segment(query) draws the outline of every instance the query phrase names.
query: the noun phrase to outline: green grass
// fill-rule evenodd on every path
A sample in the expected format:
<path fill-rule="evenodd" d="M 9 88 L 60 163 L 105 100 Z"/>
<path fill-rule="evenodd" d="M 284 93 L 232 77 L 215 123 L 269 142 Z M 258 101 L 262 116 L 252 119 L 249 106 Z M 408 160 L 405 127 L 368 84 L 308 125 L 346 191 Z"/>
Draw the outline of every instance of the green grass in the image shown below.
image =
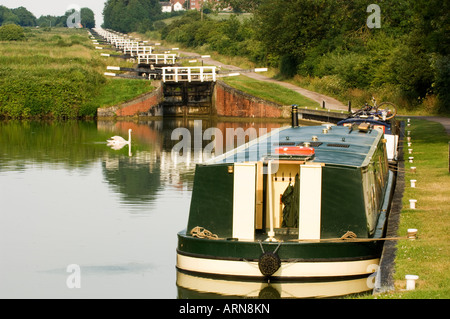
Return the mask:
<path fill-rule="evenodd" d="M 399 229 L 399 236 L 405 235 L 408 228 L 418 228 L 418 240 L 402 240 L 398 242 L 395 266 L 395 291 L 377 296 L 379 298 L 446 299 L 450 298 L 450 184 L 449 161 L 449 137 L 445 132 L 441 124 L 425 120 L 411 119 L 411 124 L 407 129 L 410 133 L 412 154 L 408 155 L 408 147 L 405 140 L 405 189 Z M 405 291 L 406 285 L 405 274 L 419 275 L 419 279 L 416 283 L 416 289 L 412 291 Z M 410 209 L 409 199 L 417 199 L 416 209 Z M 411 187 L 410 179 L 417 180 L 415 189 Z M 413 163 L 409 163 L 408 156 L 414 157 Z M 411 172 L 411 167 L 416 167 L 416 173 Z"/>
<path fill-rule="evenodd" d="M 253 79 L 241 75 L 241 76 L 223 78 L 224 82 L 233 87 L 244 92 L 263 99 L 284 105 L 289 105 L 296 104 L 301 107 L 307 106 L 312 107 L 320 106 L 317 102 L 311 100 L 298 93 L 277 84 L 265 82 Z"/>
<path fill-rule="evenodd" d="M 26 32 L 27 40 L 18 42 L 14 41 L 6 41 L 0 42 L 0 118 L 78 118 L 95 116 L 97 108 L 126 101 L 153 89 L 149 81 L 115 80 L 107 79 L 103 74 L 106 70 L 106 65 L 113 65 L 130 68 L 133 64 L 122 59 L 108 58 L 100 56 L 100 51 L 95 49 L 86 29 L 75 29 L 61 28 L 43 29 L 27 28 Z"/>
<path fill-rule="evenodd" d="M 99 91 L 99 95 L 94 98 L 91 102 L 93 105 L 102 107 L 113 106 L 128 101 L 144 93 L 152 91 L 155 88 L 152 86 L 150 81 L 137 80 L 129 79 L 114 78 L 112 79 L 107 79 L 106 83 Z"/>

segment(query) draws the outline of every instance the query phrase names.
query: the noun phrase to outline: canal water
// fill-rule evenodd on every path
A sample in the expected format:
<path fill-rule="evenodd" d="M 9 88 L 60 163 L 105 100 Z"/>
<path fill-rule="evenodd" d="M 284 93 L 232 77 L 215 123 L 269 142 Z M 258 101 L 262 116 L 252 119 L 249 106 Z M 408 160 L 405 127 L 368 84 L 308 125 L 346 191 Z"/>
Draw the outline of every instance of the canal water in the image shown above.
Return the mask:
<path fill-rule="evenodd" d="M 160 299 L 236 297 L 247 298 L 281 298 L 332 297 L 367 290 L 368 278 L 327 282 L 278 283 L 242 282 L 196 277 L 176 271 L 177 232 L 186 228 L 196 163 L 208 158 L 208 150 L 225 151 L 247 141 L 252 137 L 239 138 L 243 131 L 254 137 L 286 124 L 281 123 L 217 122 L 206 120 L 167 119 L 147 122 L 56 122 L 8 121 L 0 122 L 0 298 L 137 298 Z M 128 129 L 132 129 L 130 144 L 116 150 L 108 146 L 106 140 L 115 134 L 128 139 Z M 206 134 L 210 128 L 216 133 L 213 145 L 211 135 Z"/>
<path fill-rule="evenodd" d="M 192 142 L 189 149 L 174 153 L 173 149 L 182 138 L 173 132 L 178 128 L 187 128 L 193 141 L 195 133 L 202 133 L 208 128 L 218 128 L 225 133 L 227 128 L 278 128 L 280 123 L 247 123 L 182 120 L 162 120 L 141 123 L 129 122 L 46 122 L 12 121 L 0 122 L 0 298 L 178 298 L 176 259 L 177 232 L 186 227 L 195 167 L 202 153 L 202 148 L 212 140 L 204 140 L 200 146 Z M 116 134 L 128 139 L 128 128 L 132 129 L 131 145 L 115 151 L 107 146 L 106 140 Z"/>

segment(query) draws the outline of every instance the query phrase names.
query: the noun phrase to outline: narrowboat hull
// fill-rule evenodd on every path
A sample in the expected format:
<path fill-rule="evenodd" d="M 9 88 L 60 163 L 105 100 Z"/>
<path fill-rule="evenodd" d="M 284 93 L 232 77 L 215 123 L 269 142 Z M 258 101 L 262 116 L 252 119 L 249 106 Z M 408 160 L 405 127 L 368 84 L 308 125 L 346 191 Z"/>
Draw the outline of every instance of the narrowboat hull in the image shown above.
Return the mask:
<path fill-rule="evenodd" d="M 333 243 L 305 243 L 283 242 L 279 247 L 279 243 L 262 243 L 262 249 L 259 242 L 246 242 L 227 240 L 208 240 L 191 237 L 180 231 L 178 235 L 179 244 L 177 252 L 177 267 L 182 270 L 200 274 L 239 277 L 247 279 L 264 279 L 268 277 L 261 272 L 260 265 L 265 261 L 260 257 L 266 252 L 272 252 L 276 249 L 281 262 L 277 271 L 270 276 L 272 280 L 292 280 L 308 278 L 333 278 L 353 276 L 369 276 L 376 271 L 383 246 L 382 242 L 348 243 L 343 242 Z M 271 266 L 269 261 L 267 267 Z"/>

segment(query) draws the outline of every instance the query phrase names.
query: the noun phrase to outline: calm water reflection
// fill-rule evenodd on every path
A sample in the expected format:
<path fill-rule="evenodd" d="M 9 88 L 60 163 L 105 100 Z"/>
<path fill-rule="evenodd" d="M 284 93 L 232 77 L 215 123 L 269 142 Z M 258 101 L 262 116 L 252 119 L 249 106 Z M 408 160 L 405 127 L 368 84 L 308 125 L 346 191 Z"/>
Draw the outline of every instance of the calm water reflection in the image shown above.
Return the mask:
<path fill-rule="evenodd" d="M 200 154 L 192 145 L 190 160 L 186 162 L 175 161 L 170 152 L 177 142 L 170 137 L 176 127 L 188 127 L 192 133 L 199 122 L 181 120 L 167 120 L 144 123 L 118 122 L 0 122 L 0 298 L 178 298 L 175 263 L 176 233 L 186 226 L 195 166 Z M 215 126 L 224 131 L 228 127 L 260 127 L 269 128 L 279 127 L 280 123 L 216 123 L 201 121 L 201 130 Z M 131 149 L 113 150 L 106 146 L 106 139 L 113 135 L 127 136 L 129 127 L 133 130 Z M 81 270 L 81 289 L 69 289 L 66 282 L 70 275 L 66 268 L 72 264 L 79 265 Z"/>

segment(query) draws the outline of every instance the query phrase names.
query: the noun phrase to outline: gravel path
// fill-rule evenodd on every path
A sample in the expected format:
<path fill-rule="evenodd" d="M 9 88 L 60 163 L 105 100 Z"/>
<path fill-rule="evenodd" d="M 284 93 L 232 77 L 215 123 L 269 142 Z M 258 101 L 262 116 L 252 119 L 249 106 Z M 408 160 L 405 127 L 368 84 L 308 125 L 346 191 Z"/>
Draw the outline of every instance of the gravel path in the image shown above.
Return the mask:
<path fill-rule="evenodd" d="M 424 119 L 441 123 L 444 127 L 448 135 L 450 135 L 450 118 L 444 117 L 426 116 L 422 117 L 418 117 Z"/>

